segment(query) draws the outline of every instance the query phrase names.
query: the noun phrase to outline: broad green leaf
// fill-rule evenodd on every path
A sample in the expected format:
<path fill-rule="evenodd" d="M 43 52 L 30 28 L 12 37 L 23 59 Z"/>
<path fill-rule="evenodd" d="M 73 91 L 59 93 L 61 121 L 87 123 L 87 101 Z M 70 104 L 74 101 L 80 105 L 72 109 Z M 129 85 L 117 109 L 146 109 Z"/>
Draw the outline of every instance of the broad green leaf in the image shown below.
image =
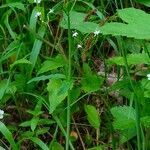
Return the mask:
<path fill-rule="evenodd" d="M 87 33 L 91 33 L 95 31 L 96 30 L 100 30 L 100 28 L 98 24 L 91 22 L 85 22 L 84 20 L 87 14 L 83 13 L 80 13 L 75 11 L 71 11 L 70 14 L 70 24 L 71 22 L 70 27 L 71 29 L 75 29 L 81 31 L 79 32 Z M 61 26 L 66 29 L 68 28 L 68 25 L 67 16 L 64 12 L 63 17 L 63 18 L 61 22 Z"/>
<path fill-rule="evenodd" d="M 148 0 L 135 0 L 138 2 L 148 7 L 150 7 L 150 1 Z"/>
<path fill-rule="evenodd" d="M 136 128 L 135 126 L 134 128 L 130 128 L 126 130 L 122 130 L 120 133 L 120 142 L 119 140 L 120 144 L 122 144 L 128 141 L 134 137 L 135 135 L 136 137 L 136 131 L 137 133 Z"/>
<path fill-rule="evenodd" d="M 5 125 L 4 123 L 0 122 L 0 131 L 4 136 L 10 144 L 13 150 L 19 150 L 18 147 L 15 142 L 12 134 L 9 130 Z"/>
<path fill-rule="evenodd" d="M 84 69 L 84 73 L 83 78 L 81 81 L 82 89 L 86 92 L 93 92 L 99 90 L 102 85 L 104 80 L 102 80 L 104 79 L 96 74 L 92 73 L 91 69 L 90 68 L 87 64 L 84 64 L 84 68 L 82 69 Z"/>
<path fill-rule="evenodd" d="M 132 65 L 145 64 L 150 64 L 150 59 L 148 55 L 149 54 L 143 53 L 140 53 L 136 54 L 128 54 L 126 58 L 127 58 L 128 65 Z M 108 64 L 112 64 L 121 65 L 125 66 L 124 59 L 124 58 L 120 56 L 118 57 L 114 57 L 107 60 Z"/>
<path fill-rule="evenodd" d="M 148 14 L 143 11 L 139 9 L 131 8 L 124 8 L 126 9 L 118 10 L 118 16 L 126 23 L 122 23 L 116 22 L 106 23 L 103 27 L 102 25 L 101 30 L 102 34 L 107 35 L 111 34 L 111 35 L 115 36 L 119 35 L 120 36 L 125 36 L 137 39 L 150 39 L 150 26 L 149 28 L 150 20 L 150 14 Z M 145 22 L 147 23 L 144 23 Z"/>
<path fill-rule="evenodd" d="M 19 65 L 20 64 L 27 64 L 31 65 L 31 62 L 26 59 L 20 59 L 14 62 L 14 63 L 10 65 L 10 69 L 11 69 L 15 66 Z"/>
<path fill-rule="evenodd" d="M 41 81 L 45 80 L 50 79 L 64 79 L 67 77 L 65 75 L 61 74 L 53 74 L 49 75 L 45 76 L 47 75 L 43 75 L 38 77 L 33 78 L 27 82 L 29 83 L 27 84 L 34 82 L 43 80 Z"/>
<path fill-rule="evenodd" d="M 113 116 L 115 119 L 113 124 L 115 129 L 121 130 L 125 130 L 131 128 L 135 128 L 135 111 L 133 107 L 127 106 L 115 106 L 117 107 L 113 107 L 111 110 L 111 112 Z"/>
<path fill-rule="evenodd" d="M 100 126 L 100 117 L 98 112 L 94 106 L 90 105 L 85 105 L 84 109 L 85 108 L 86 115 L 87 113 L 87 118 L 90 124 L 96 129 L 98 129 Z"/>
<path fill-rule="evenodd" d="M 53 144 L 51 146 L 51 150 L 63 150 L 65 149 L 61 146 L 63 145 L 61 145 L 57 142 L 53 142 Z"/>
<path fill-rule="evenodd" d="M 65 99 L 68 94 L 68 90 L 72 87 L 72 83 L 71 82 L 63 81 L 59 79 L 55 80 L 53 78 L 48 84 L 47 89 L 49 93 L 49 112 L 52 113 L 53 113 L 57 106 Z"/>
<path fill-rule="evenodd" d="M 29 137 L 28 139 L 35 143 L 36 144 L 43 150 L 49 150 L 48 146 L 41 140 L 39 138 L 35 137 Z"/>
<path fill-rule="evenodd" d="M 38 72 L 38 74 L 40 74 L 48 71 L 58 69 L 56 68 L 63 67 L 66 63 L 66 61 L 65 61 L 63 56 L 62 55 L 58 55 L 54 58 L 50 58 L 52 59 L 47 60 L 43 63 L 41 68 Z"/>

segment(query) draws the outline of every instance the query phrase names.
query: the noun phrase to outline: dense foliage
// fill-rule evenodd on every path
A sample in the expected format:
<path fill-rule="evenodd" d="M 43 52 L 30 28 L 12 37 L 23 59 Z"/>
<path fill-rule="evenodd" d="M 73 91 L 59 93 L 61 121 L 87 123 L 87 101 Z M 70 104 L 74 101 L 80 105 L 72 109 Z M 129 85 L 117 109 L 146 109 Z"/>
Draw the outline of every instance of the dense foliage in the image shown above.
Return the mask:
<path fill-rule="evenodd" d="M 124 150 L 129 149 L 146 150 L 150 149 L 150 90 L 150 73 L 149 69 L 150 59 L 150 17 L 149 10 L 150 4 L 149 0 L 128 0 L 124 1 L 118 0 L 50 0 L 2 0 L 0 3 L 0 138 L 0 149 L 25 150 L 35 149 L 48 150 L 102 150 L 115 149 Z"/>

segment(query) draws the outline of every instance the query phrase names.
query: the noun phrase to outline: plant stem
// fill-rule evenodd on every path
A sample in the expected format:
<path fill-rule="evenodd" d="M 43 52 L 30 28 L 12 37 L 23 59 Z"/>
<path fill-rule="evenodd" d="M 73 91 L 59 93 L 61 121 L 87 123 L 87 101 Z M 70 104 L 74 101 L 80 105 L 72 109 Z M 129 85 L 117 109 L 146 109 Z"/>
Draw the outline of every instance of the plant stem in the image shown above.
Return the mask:
<path fill-rule="evenodd" d="M 68 82 L 72 81 L 71 80 L 71 69 L 72 69 L 71 65 L 71 61 L 72 49 L 71 51 L 72 45 L 71 33 L 70 24 L 70 11 L 68 10 L 67 9 L 68 13 L 67 11 L 68 15 L 67 13 L 68 17 L 68 44 L 69 48 L 68 59 Z M 66 145 L 66 150 L 69 150 L 69 141 L 70 137 L 69 139 L 70 135 L 70 90 L 68 90 L 67 103 L 67 130 Z"/>
<path fill-rule="evenodd" d="M 140 114 L 139 109 L 138 98 L 137 94 L 138 95 L 135 89 L 130 76 L 128 63 L 127 61 L 126 54 L 121 38 L 117 38 L 117 39 L 119 46 L 120 49 L 122 53 L 124 60 L 126 70 L 128 78 L 129 78 L 130 84 L 134 93 L 135 96 L 134 101 L 135 105 L 136 119 L 136 124 L 137 136 L 138 150 L 141 150 L 141 135 L 140 120 Z"/>

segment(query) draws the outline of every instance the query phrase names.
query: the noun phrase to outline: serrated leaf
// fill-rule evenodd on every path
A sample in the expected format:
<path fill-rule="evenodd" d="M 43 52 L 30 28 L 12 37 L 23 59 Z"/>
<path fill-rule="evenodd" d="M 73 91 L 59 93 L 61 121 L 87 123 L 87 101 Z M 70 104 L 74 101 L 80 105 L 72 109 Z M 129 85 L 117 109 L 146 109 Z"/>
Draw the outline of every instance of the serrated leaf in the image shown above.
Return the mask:
<path fill-rule="evenodd" d="M 31 65 L 31 62 L 26 59 L 20 59 L 14 62 L 14 63 L 10 65 L 10 69 L 11 69 L 15 66 L 21 64 L 27 64 Z"/>
<path fill-rule="evenodd" d="M 85 33 L 91 33 L 95 31 L 96 30 L 100 30 L 100 29 L 99 25 L 93 22 L 85 22 L 84 20 L 87 14 L 74 11 L 71 11 L 70 14 L 70 28 L 73 29 L 79 30 L 80 32 Z M 61 26 L 66 29 L 68 28 L 68 21 L 67 16 L 64 12 L 63 17 L 63 18 L 61 22 Z"/>
<path fill-rule="evenodd" d="M 149 54 L 143 53 L 140 53 L 136 54 L 128 54 L 126 58 L 128 63 L 128 65 L 132 65 L 145 64 L 150 64 L 150 59 L 148 55 Z M 125 66 L 126 64 L 124 62 L 124 58 L 120 56 L 118 57 L 114 57 L 107 60 L 108 64 L 112 64 L 121 65 Z"/>
<path fill-rule="evenodd" d="M 98 129 L 100 126 L 100 117 L 98 112 L 94 106 L 90 105 L 85 105 L 84 109 L 85 108 L 86 115 L 87 113 L 87 118 L 90 124 L 96 129 Z"/>
<path fill-rule="evenodd" d="M 43 63 L 41 68 L 38 72 L 38 74 L 40 74 L 48 71 L 57 69 L 58 68 L 63 67 L 66 63 L 66 61 L 65 61 L 63 56 L 61 55 L 59 55 L 54 58 L 50 58 L 52 59 L 47 60 Z"/>
<path fill-rule="evenodd" d="M 133 38 L 138 39 L 150 39 L 150 29 L 149 25 L 150 21 L 150 14 L 148 14 L 143 11 L 139 9 L 131 8 L 124 8 L 126 9 L 118 10 L 118 15 L 122 20 L 126 22 L 127 23 L 123 23 L 115 22 L 105 24 L 101 29 L 102 34 L 107 35 L 111 34 L 111 35 L 115 36 L 119 35 L 120 36 L 124 36 Z M 144 23 L 145 22 L 147 23 Z"/>
<path fill-rule="evenodd" d="M 47 89 L 49 93 L 49 112 L 52 113 L 53 113 L 57 106 L 65 99 L 68 94 L 68 90 L 72 87 L 72 82 L 64 81 L 63 81 L 59 79 L 56 80 L 52 79 L 54 80 L 50 80 L 50 82 L 48 84 Z"/>
<path fill-rule="evenodd" d="M 90 68 L 87 64 L 84 64 L 83 66 L 84 72 L 83 79 L 81 81 L 82 88 L 84 91 L 85 92 L 93 92 L 99 90 L 102 85 L 104 80 L 102 80 L 104 79 L 96 74 L 92 73 L 91 69 Z"/>
<path fill-rule="evenodd" d="M 127 106 L 115 106 L 117 107 L 113 107 L 111 110 L 111 112 L 113 116 L 115 119 L 113 124 L 115 129 L 120 130 L 125 130 L 131 128 L 135 128 L 135 111 L 133 107 Z"/>

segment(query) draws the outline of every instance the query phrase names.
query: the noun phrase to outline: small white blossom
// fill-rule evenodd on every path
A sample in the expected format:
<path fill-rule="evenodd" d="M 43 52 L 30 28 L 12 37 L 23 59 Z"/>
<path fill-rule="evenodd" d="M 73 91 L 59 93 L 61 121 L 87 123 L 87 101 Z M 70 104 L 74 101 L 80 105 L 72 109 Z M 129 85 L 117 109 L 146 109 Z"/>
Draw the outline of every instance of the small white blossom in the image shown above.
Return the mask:
<path fill-rule="evenodd" d="M 34 3 L 39 3 L 37 4 L 41 3 L 41 0 L 34 0 Z"/>
<path fill-rule="evenodd" d="M 36 18 L 40 16 L 41 16 L 41 12 L 36 12 L 35 17 Z"/>
<path fill-rule="evenodd" d="M 72 36 L 75 37 L 79 36 L 78 35 L 78 33 L 77 32 L 73 32 Z"/>
<path fill-rule="evenodd" d="M 147 74 L 147 77 L 149 81 L 150 79 L 150 74 Z"/>
<path fill-rule="evenodd" d="M 4 111 L 0 109 L 0 119 L 3 119 Z"/>
<path fill-rule="evenodd" d="M 77 47 L 78 49 L 82 48 L 82 45 L 78 44 Z"/>
<path fill-rule="evenodd" d="M 101 33 L 101 31 L 99 30 L 95 30 L 94 33 L 94 37 Z"/>
<path fill-rule="evenodd" d="M 49 9 L 49 13 L 48 11 L 49 15 L 50 13 L 54 13 L 54 10 L 53 9 Z"/>

